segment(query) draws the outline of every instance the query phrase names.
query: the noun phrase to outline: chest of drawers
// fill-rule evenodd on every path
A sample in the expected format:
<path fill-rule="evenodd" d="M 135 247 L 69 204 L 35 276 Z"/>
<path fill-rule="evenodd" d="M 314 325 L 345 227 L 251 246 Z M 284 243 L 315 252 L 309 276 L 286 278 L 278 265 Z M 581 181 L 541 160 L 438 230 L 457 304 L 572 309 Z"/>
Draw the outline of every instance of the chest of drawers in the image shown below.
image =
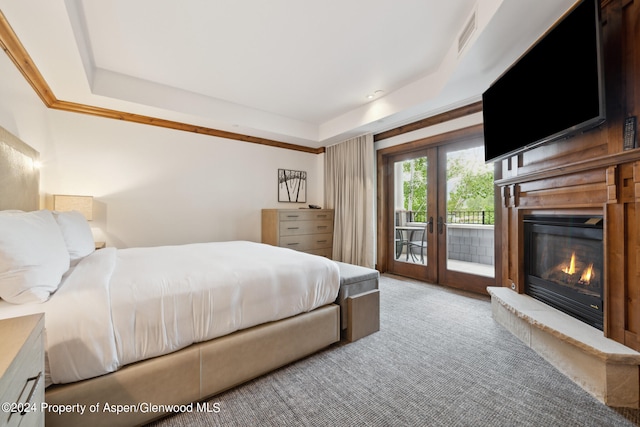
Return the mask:
<path fill-rule="evenodd" d="M 0 320 L 0 340 L 2 347 L 0 354 L 0 401 L 3 405 L 0 411 L 0 426 L 44 426 L 44 416 L 41 405 L 44 400 L 45 379 L 44 374 L 44 343 L 43 339 L 44 315 L 39 314 L 27 316 Z"/>
<path fill-rule="evenodd" d="M 262 242 L 276 246 L 285 247 L 296 250 L 332 258 L 334 210 L 330 209 L 262 209 Z"/>

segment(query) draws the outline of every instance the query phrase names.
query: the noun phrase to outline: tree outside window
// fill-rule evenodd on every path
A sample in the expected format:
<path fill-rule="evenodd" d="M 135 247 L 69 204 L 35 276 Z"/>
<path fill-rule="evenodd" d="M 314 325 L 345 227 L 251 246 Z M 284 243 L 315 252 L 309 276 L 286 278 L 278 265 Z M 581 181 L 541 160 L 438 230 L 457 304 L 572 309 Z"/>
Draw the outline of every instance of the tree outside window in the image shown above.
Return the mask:
<path fill-rule="evenodd" d="M 492 165 L 479 164 L 462 155 L 447 157 L 447 222 L 494 224 L 494 198 L 493 169 Z M 427 182 L 427 157 L 422 157 L 403 162 L 402 167 L 403 173 L 404 209 L 413 212 L 412 220 L 418 222 L 426 222 L 427 196 L 428 187 Z"/>

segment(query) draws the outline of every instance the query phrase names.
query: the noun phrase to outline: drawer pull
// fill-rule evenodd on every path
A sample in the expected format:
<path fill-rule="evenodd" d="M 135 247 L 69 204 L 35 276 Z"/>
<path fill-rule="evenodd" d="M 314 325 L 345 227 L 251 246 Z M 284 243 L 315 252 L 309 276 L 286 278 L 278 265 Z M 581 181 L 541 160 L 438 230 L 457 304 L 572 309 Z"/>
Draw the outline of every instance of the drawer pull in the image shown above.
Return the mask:
<path fill-rule="evenodd" d="M 317 240 L 317 243 L 325 243 L 328 241 L 326 240 Z"/>
<path fill-rule="evenodd" d="M 287 215 L 288 218 L 297 218 L 300 216 L 298 215 Z"/>
<path fill-rule="evenodd" d="M 325 218 L 328 216 L 325 214 L 319 214 L 318 213 L 317 218 Z"/>
<path fill-rule="evenodd" d="M 28 378 L 27 379 L 24 387 L 26 388 L 29 382 L 33 382 L 31 389 L 29 393 L 25 402 L 16 402 L 14 409 L 12 410 L 12 414 L 20 414 L 20 416 L 25 416 L 28 412 L 32 412 L 33 406 L 32 402 L 33 397 L 39 386 L 42 376 L 42 372 L 39 372 L 37 376 Z"/>
<path fill-rule="evenodd" d="M 294 243 L 289 243 L 286 245 L 290 246 L 294 246 L 300 244 L 296 242 Z"/>
<path fill-rule="evenodd" d="M 286 229 L 291 230 L 297 230 L 300 228 L 298 227 L 289 227 Z"/>
<path fill-rule="evenodd" d="M 317 226 L 317 229 L 324 229 L 328 228 L 328 226 Z"/>
<path fill-rule="evenodd" d="M 31 390 L 27 398 L 26 404 L 28 405 L 30 404 L 32 399 L 40 384 L 43 375 L 41 370 L 36 377 L 32 377 L 27 380 L 28 381 L 34 380 L 34 382 Z M 21 415 L 25 415 L 26 413 L 24 410 L 21 414 Z"/>

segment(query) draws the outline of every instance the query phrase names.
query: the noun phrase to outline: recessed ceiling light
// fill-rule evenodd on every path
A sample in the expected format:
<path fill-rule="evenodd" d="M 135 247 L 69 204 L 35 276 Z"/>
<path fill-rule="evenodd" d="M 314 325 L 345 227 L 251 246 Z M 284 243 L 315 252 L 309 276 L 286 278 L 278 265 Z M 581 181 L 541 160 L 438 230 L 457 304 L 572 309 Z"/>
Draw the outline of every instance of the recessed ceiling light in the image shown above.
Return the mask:
<path fill-rule="evenodd" d="M 371 94 L 369 94 L 365 97 L 368 99 L 372 99 L 380 96 L 385 92 L 381 90 L 377 90 Z"/>

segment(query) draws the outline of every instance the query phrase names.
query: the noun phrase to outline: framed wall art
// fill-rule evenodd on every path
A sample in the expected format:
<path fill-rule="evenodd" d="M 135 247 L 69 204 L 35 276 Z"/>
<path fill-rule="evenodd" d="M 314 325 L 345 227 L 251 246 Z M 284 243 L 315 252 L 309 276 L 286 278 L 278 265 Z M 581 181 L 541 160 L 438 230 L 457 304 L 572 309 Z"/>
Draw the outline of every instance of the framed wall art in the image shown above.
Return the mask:
<path fill-rule="evenodd" d="M 306 171 L 300 171 L 285 169 L 278 169 L 278 202 L 306 203 L 307 181 L 307 175 Z"/>

